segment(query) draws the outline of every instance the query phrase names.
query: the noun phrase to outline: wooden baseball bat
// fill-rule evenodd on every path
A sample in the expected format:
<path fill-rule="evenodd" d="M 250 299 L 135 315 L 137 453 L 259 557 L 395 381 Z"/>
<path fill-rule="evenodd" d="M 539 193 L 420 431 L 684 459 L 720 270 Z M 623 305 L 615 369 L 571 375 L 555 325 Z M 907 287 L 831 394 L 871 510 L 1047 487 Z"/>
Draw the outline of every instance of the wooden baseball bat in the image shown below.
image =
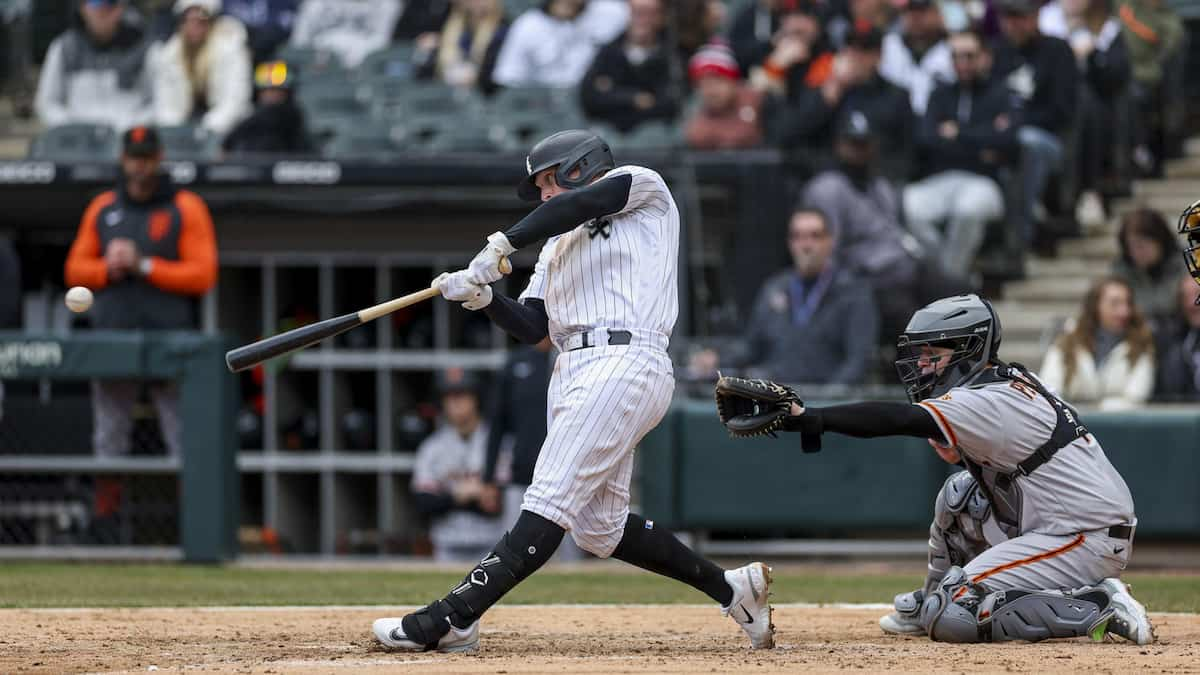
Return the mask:
<path fill-rule="evenodd" d="M 439 296 L 439 289 L 431 287 L 351 313 L 310 324 L 269 337 L 229 351 L 224 359 L 231 372 L 239 372 L 272 358 L 303 349 L 316 343 L 409 306 Z M 499 266 L 502 273 L 508 275 L 511 271 L 511 264 L 507 258 L 502 258 Z"/>

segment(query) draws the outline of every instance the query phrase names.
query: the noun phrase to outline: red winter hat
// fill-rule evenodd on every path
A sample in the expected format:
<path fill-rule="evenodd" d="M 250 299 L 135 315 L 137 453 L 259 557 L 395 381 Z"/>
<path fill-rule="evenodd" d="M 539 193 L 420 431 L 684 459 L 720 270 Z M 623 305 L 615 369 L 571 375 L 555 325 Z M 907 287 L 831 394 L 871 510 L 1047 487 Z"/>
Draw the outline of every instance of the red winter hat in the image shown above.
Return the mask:
<path fill-rule="evenodd" d="M 727 45 L 719 42 L 714 42 L 702 46 L 691 58 L 689 62 L 689 76 L 694 81 L 708 75 L 716 75 L 736 80 L 741 78 L 741 72 L 733 53 Z"/>

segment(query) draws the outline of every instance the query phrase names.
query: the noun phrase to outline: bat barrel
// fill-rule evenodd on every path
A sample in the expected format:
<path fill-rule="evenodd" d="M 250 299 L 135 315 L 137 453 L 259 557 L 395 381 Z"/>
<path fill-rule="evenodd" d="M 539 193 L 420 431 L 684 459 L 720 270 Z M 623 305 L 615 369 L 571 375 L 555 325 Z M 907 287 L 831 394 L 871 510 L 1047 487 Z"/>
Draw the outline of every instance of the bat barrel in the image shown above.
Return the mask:
<path fill-rule="evenodd" d="M 239 372 L 274 357 L 304 348 L 322 340 L 337 335 L 362 323 L 357 313 L 351 313 L 304 326 L 226 352 L 226 363 L 231 372 Z"/>

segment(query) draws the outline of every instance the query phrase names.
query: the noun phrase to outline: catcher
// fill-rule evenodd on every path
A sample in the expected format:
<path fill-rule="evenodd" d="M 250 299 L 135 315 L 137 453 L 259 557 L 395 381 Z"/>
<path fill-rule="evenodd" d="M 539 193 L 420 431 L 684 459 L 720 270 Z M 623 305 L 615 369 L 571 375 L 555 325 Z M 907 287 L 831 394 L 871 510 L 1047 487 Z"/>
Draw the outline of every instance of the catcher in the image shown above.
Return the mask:
<path fill-rule="evenodd" d="M 1178 233 L 1185 237 L 1187 246 L 1184 251 L 1185 262 L 1190 275 L 1200 285 L 1200 201 L 1196 201 L 1184 210 L 1178 221 Z M 1200 306 L 1200 297 L 1197 297 L 1196 303 Z"/>
<path fill-rule="evenodd" d="M 895 611 L 879 621 L 887 633 L 926 634 L 940 642 L 980 642 L 1089 636 L 1098 641 L 1111 633 L 1141 645 L 1153 641 L 1152 627 L 1144 609 L 1118 577 L 1130 558 L 1136 522 L 1130 491 L 1072 407 L 1053 394 L 1024 365 L 1003 363 L 996 354 L 1001 341 L 1000 323 L 990 303 L 973 294 L 938 300 L 916 312 L 899 338 L 896 366 L 911 403 L 865 402 L 819 408 L 805 406 L 791 389 L 773 382 L 722 377 L 716 387 L 718 414 L 733 436 L 753 436 L 782 430 L 800 432 L 805 452 L 819 451 L 822 433 L 835 432 L 857 437 L 900 435 L 926 438 L 943 460 L 967 468 L 948 479 L 937 497 L 930 539 L 928 575 L 924 588 L 896 597 Z"/>

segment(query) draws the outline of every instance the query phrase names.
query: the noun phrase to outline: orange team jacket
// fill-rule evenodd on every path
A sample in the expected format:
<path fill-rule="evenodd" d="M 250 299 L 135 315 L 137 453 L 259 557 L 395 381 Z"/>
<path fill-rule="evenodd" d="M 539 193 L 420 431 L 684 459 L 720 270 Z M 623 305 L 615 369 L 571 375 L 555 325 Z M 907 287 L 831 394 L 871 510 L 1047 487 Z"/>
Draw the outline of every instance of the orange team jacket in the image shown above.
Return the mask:
<path fill-rule="evenodd" d="M 217 252 L 213 222 L 207 206 L 199 196 L 189 191 L 176 189 L 164 175 L 153 197 L 143 202 L 132 201 L 121 187 L 95 197 L 85 211 L 65 265 L 65 278 L 68 286 L 85 286 L 95 291 L 96 299 L 90 314 L 93 328 L 160 330 L 195 328 L 197 324 L 196 299 L 212 288 L 217 278 Z M 133 240 L 142 257 L 152 260 L 148 275 L 131 274 L 117 282 L 109 278 L 104 254 L 110 242 L 119 237 Z"/>

